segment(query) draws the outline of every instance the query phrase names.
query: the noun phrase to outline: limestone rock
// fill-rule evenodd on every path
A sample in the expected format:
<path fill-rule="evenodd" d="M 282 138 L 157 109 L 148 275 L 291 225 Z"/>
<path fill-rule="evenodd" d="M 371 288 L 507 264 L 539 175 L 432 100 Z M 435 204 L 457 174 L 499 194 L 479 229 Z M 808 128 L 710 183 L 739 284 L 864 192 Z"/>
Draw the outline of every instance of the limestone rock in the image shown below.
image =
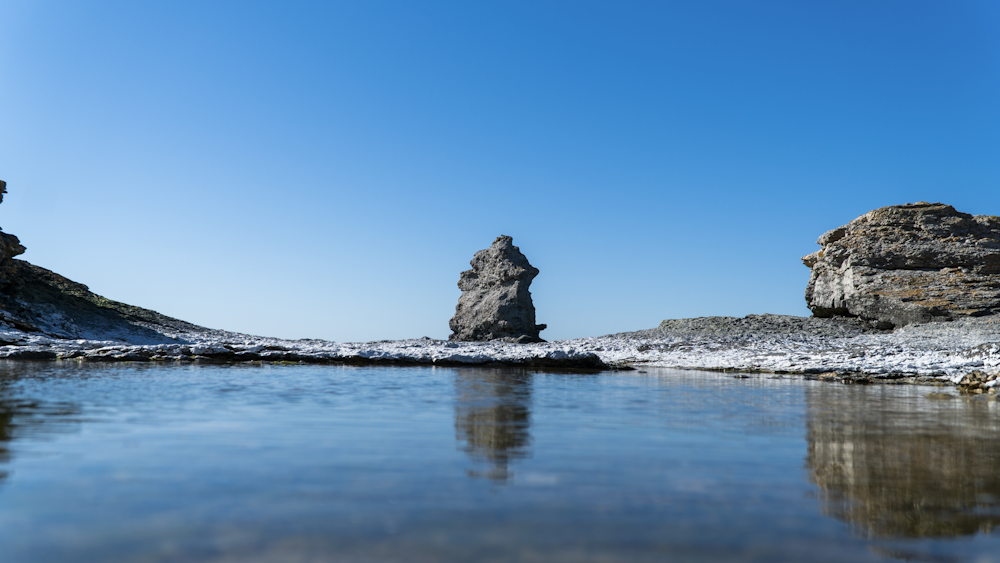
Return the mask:
<path fill-rule="evenodd" d="M 974 216 L 956 211 L 952 206 L 934 203 L 919 202 L 876 209 L 840 227 L 823 234 L 816 242 L 822 246 L 820 250 L 802 258 L 804 264 L 813 270 L 805 295 L 809 307 L 818 318 L 839 315 L 856 316 L 871 321 L 881 328 L 924 322 L 945 321 L 967 316 L 980 316 L 1000 312 L 1000 216 Z"/>
<path fill-rule="evenodd" d="M 456 312 L 449 324 L 453 334 L 448 338 L 453 341 L 485 341 L 498 339 L 521 343 L 534 342 L 543 342 L 538 333 L 547 325 L 535 325 L 535 312 L 529 290 L 530 283 L 539 272 L 513 244 L 510 236 L 499 236 L 490 248 L 477 252 L 471 262 L 472 269 L 462 272 L 458 284 L 462 294 L 456 307 Z"/>

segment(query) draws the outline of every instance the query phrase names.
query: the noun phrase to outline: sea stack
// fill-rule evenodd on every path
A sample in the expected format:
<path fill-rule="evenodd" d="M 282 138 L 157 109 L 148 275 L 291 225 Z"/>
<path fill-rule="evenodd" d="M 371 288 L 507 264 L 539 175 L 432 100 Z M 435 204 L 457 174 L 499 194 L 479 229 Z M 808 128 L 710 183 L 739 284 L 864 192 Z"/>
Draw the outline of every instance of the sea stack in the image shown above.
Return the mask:
<path fill-rule="evenodd" d="M 539 272 L 512 242 L 512 237 L 502 235 L 496 239 L 490 248 L 476 252 L 471 262 L 472 269 L 461 273 L 458 285 L 462 292 L 456 307 L 456 312 L 449 324 L 453 334 L 448 338 L 453 341 L 477 341 L 500 340 L 519 343 L 544 342 L 538 334 L 547 326 L 535 324 L 535 312 L 529 290 L 530 283 Z"/>
<path fill-rule="evenodd" d="M 953 320 L 957 318 L 989 315 L 1000 310 L 1000 217 L 960 213 L 951 206 L 938 203 L 919 202 L 876 209 L 822 235 L 816 242 L 822 246 L 820 250 L 802 258 L 804 264 L 812 269 L 805 296 L 808 306 L 816 317 L 839 315 L 859 317 L 870 321 L 879 328 L 890 328 L 915 323 Z"/>

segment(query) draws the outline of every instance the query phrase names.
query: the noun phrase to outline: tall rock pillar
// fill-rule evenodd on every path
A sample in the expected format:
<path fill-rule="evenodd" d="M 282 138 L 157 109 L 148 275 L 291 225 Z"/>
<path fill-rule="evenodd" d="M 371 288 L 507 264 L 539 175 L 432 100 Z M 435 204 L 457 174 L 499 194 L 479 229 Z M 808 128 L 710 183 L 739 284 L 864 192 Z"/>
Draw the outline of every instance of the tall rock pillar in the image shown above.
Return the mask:
<path fill-rule="evenodd" d="M 477 341 L 500 340 L 520 343 L 543 342 L 538 333 L 547 327 L 543 324 L 535 324 L 535 311 L 529 290 L 530 283 L 539 272 L 513 244 L 511 236 L 502 236 L 496 239 L 490 248 L 478 251 L 470 262 L 472 269 L 461 273 L 458 285 L 462 292 L 454 315 L 449 324 L 453 334 L 448 338 L 453 341 Z"/>

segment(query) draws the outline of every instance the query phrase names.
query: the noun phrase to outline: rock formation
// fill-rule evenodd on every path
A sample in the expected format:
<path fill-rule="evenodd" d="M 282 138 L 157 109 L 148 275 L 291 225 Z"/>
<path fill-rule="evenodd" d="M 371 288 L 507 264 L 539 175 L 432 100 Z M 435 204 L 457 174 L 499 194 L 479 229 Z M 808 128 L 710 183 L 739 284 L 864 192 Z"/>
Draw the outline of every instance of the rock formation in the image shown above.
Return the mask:
<path fill-rule="evenodd" d="M 823 248 L 801 259 L 813 271 L 805 295 L 808 306 L 818 318 L 838 315 L 855 316 L 871 321 L 881 329 L 915 323 L 952 320 L 964 316 L 981 316 L 1000 311 L 1000 216 L 974 216 L 956 211 L 953 207 L 937 203 L 919 202 L 876 209 L 840 227 L 823 234 L 817 241 Z"/>
<path fill-rule="evenodd" d="M 538 333 L 547 325 L 535 325 L 535 313 L 529 290 L 530 283 L 539 272 L 512 243 L 512 238 L 508 236 L 499 236 L 490 248 L 477 252 L 471 262 L 472 269 L 461 273 L 458 285 L 462 292 L 454 315 L 449 324 L 453 333 L 448 339 L 455 341 L 475 341 L 502 340 L 521 343 L 543 342 Z"/>

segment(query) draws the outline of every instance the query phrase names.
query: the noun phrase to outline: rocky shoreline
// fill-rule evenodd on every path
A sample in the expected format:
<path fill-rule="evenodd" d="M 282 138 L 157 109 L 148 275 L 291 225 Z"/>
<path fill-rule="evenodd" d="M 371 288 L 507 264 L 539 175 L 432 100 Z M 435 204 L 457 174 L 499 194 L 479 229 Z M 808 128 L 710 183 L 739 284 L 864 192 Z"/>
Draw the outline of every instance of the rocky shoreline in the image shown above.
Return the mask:
<path fill-rule="evenodd" d="M 0 328 L 0 359 L 179 362 L 278 362 L 450 366 L 517 366 L 529 368 L 632 369 L 648 366 L 721 371 L 792 374 L 851 382 L 940 383 L 979 385 L 987 393 L 996 388 L 1000 371 L 1000 319 L 994 317 L 962 319 L 946 323 L 917 324 L 882 332 L 854 319 L 802 317 L 775 315 L 751 315 L 745 318 L 727 317 L 669 320 L 654 329 L 579 339 L 525 344 L 499 341 L 458 342 L 425 338 L 408 340 L 344 343 L 315 340 L 283 340 L 194 327 L 169 326 L 136 321 L 137 329 L 159 334 L 161 341 L 140 344 L 108 339 L 60 338 L 10 327 Z"/>

